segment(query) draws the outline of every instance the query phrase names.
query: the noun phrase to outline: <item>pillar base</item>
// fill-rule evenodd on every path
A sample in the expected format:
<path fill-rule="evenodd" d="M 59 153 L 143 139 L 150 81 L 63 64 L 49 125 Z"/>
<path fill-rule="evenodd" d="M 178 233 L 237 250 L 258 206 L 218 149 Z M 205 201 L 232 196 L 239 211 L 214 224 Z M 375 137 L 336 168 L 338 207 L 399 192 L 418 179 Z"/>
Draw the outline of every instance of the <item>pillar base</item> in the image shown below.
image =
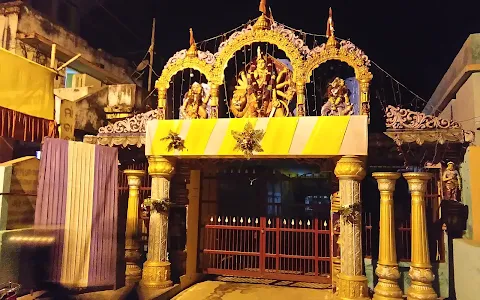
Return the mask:
<path fill-rule="evenodd" d="M 126 283 L 135 283 L 140 281 L 142 277 L 142 270 L 138 263 L 139 262 L 141 258 L 141 254 L 140 249 L 136 247 L 131 247 L 133 248 L 126 248 L 125 251 L 126 269 L 125 274 L 126 278 L 125 276 Z"/>
<path fill-rule="evenodd" d="M 373 297 L 374 300 L 382 300 L 399 299 L 403 299 L 403 293 L 400 289 L 397 281 L 401 277 L 397 266 L 387 266 L 378 264 L 376 271 L 377 276 L 379 276 L 379 280 L 374 290 L 375 293 Z"/>
<path fill-rule="evenodd" d="M 369 300 L 370 298 L 368 294 L 368 281 L 366 276 L 362 276 L 346 275 L 341 272 L 338 276 L 337 290 L 336 299 L 341 300 Z"/>
<path fill-rule="evenodd" d="M 173 284 L 170 278 L 170 262 L 152 262 L 147 260 L 144 264 L 143 268 L 143 272 L 142 279 L 140 283 L 143 286 L 149 288 L 167 288 L 172 286 Z"/>
<path fill-rule="evenodd" d="M 411 284 L 407 291 L 407 300 L 435 300 L 438 298 L 436 293 L 431 284 L 434 279 L 434 275 L 430 268 L 425 268 L 411 267 L 409 273 L 411 280 Z"/>
<path fill-rule="evenodd" d="M 138 265 L 131 263 L 133 264 L 128 263 L 126 266 L 125 279 L 126 283 L 136 283 L 140 281 L 142 277 L 142 270 Z"/>

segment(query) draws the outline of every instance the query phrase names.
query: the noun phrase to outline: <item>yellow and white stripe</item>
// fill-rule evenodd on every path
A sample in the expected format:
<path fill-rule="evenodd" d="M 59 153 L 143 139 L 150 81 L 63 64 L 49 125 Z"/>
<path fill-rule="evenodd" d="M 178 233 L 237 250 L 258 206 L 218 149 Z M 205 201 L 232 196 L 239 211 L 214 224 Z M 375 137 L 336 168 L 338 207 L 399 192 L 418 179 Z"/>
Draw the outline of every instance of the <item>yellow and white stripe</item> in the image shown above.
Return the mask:
<path fill-rule="evenodd" d="M 205 158 L 240 157 L 244 156 L 241 152 L 233 150 L 236 142 L 231 133 L 233 131 L 242 131 L 248 121 L 257 129 L 264 130 L 265 134 L 261 142 L 264 152 L 255 153 L 255 157 L 276 158 L 299 157 L 328 157 L 340 155 L 367 155 L 368 141 L 368 128 L 366 116 L 338 116 L 324 117 L 296 117 L 274 118 L 254 118 L 175 120 L 154 120 L 147 123 L 146 155 L 173 156 L 196 158 L 207 157 Z M 161 141 L 171 131 L 178 133 L 185 141 L 186 150 L 181 151 L 175 150 L 167 151 L 168 141 Z"/>

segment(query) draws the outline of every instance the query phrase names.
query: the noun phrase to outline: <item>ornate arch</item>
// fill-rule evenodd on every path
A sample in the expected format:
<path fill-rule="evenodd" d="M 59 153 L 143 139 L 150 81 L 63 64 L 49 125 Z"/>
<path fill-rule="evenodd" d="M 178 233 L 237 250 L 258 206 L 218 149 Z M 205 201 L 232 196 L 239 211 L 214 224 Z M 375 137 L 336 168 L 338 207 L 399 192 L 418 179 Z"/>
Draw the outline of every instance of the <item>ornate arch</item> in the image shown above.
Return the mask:
<path fill-rule="evenodd" d="M 170 81 L 173 76 L 180 71 L 184 70 L 189 68 L 194 69 L 202 73 L 206 78 L 210 82 L 213 78 L 213 66 L 215 62 L 215 57 L 212 53 L 208 52 L 198 51 L 195 54 L 197 55 L 189 55 L 188 50 L 181 50 L 169 59 L 162 72 L 160 77 L 157 81 L 155 87 L 158 89 L 168 89 L 170 85 Z"/>
<path fill-rule="evenodd" d="M 308 47 L 304 45 L 303 40 L 294 34 L 295 33 L 281 25 L 274 23 L 268 28 L 255 28 L 255 26 L 250 26 L 234 33 L 224 42 L 220 46 L 215 56 L 216 60 L 213 67 L 213 81 L 219 85 L 223 84 L 224 75 L 224 71 L 229 61 L 237 51 L 242 50 L 243 47 L 256 42 L 266 42 L 277 46 L 280 50 L 284 51 L 287 57 L 289 58 L 293 68 L 294 81 L 297 73 L 302 73 L 301 69 L 303 68 L 304 61 L 304 57 L 309 51 Z"/>
<path fill-rule="evenodd" d="M 355 76 L 359 82 L 368 84 L 373 77 L 369 70 L 370 61 L 363 51 L 358 48 L 352 43 L 349 41 L 342 41 L 339 43 L 329 41 L 327 44 L 323 44 L 312 49 L 308 55 L 305 63 L 304 74 L 303 74 L 305 82 L 309 82 L 314 69 L 315 69 L 322 64 L 330 60 L 336 60 L 344 62 L 354 69 Z"/>

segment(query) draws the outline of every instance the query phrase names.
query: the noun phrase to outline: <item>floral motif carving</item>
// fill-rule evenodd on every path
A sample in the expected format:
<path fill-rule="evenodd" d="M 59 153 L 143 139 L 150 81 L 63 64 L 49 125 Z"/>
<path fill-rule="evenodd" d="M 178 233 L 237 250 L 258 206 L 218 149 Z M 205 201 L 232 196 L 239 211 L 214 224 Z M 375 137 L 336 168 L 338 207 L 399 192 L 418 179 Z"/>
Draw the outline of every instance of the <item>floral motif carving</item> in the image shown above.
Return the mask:
<path fill-rule="evenodd" d="M 417 112 L 402 108 L 389 105 L 386 109 L 386 123 L 387 129 L 392 129 L 396 130 L 403 129 L 461 129 L 460 125 L 457 121 L 443 119 L 435 116 L 429 115 L 419 112 Z"/>
<path fill-rule="evenodd" d="M 215 63 L 215 56 L 209 52 L 205 52 L 199 51 L 197 56 L 187 56 L 187 50 L 182 50 L 172 57 L 164 68 L 160 77 L 156 82 L 155 86 L 158 89 L 162 88 L 167 89 L 170 85 L 170 81 L 173 76 L 178 72 L 189 68 L 194 69 L 198 71 L 203 74 L 209 82 L 213 77 L 212 68 Z"/>
<path fill-rule="evenodd" d="M 250 122 L 247 122 L 245 126 L 243 131 L 239 132 L 235 131 L 232 131 L 232 135 L 236 141 L 234 148 L 234 150 L 241 150 L 247 159 L 250 159 L 254 152 L 264 152 L 260 144 L 265 134 L 263 130 L 255 130 L 253 126 Z"/>
<path fill-rule="evenodd" d="M 330 47 L 324 43 L 316 47 L 308 53 L 304 68 L 306 79 L 310 78 L 314 69 L 325 62 L 331 60 L 338 60 L 346 63 L 354 69 L 356 77 L 359 81 L 370 82 L 373 76 L 369 71 L 370 61 L 364 53 L 352 43 L 348 41 L 341 41 L 338 46 Z"/>
<path fill-rule="evenodd" d="M 435 278 L 435 276 L 431 270 L 429 269 L 425 269 L 421 268 L 411 267 L 409 271 L 409 276 L 411 277 L 412 281 L 416 281 L 421 282 L 427 284 L 431 283 Z"/>
<path fill-rule="evenodd" d="M 116 122 L 100 128 L 99 131 L 99 136 L 105 135 L 109 135 L 121 133 L 129 133 L 127 134 L 136 133 L 146 133 L 146 125 L 147 121 L 152 120 L 156 120 L 158 117 L 158 110 L 152 110 L 145 113 L 139 114 L 127 119 Z"/>
<path fill-rule="evenodd" d="M 240 50 L 245 46 L 257 42 L 265 42 L 276 45 L 280 50 L 284 51 L 291 62 L 293 67 L 293 73 L 294 81 L 298 71 L 303 67 L 303 58 L 302 51 L 306 51 L 302 42 L 300 50 L 298 47 L 300 44 L 291 41 L 293 35 L 285 33 L 287 29 L 267 30 L 254 30 L 252 26 L 248 26 L 248 27 L 234 33 L 224 42 L 220 46 L 217 53 L 215 54 L 216 58 L 214 69 L 215 82 L 219 84 L 223 84 L 224 70 L 230 58 L 234 55 L 236 51 Z"/>
<path fill-rule="evenodd" d="M 378 264 L 376 269 L 375 272 L 378 277 L 382 279 L 387 279 L 392 281 L 396 281 L 400 278 L 400 274 L 397 266 L 386 266 L 379 264 Z"/>

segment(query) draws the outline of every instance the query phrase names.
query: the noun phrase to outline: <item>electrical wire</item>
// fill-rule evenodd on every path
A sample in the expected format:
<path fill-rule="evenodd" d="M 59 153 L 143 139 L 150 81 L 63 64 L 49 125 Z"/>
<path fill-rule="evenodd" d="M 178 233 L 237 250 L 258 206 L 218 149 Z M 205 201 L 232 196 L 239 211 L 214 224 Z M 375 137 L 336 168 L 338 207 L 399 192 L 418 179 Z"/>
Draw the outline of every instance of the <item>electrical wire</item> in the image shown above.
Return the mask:
<path fill-rule="evenodd" d="M 97 0 L 97 5 L 101 7 L 108 14 L 130 33 L 136 38 L 140 41 L 145 42 L 145 39 L 143 39 L 140 37 L 134 32 L 115 15 L 105 7 Z M 62 0 L 64 1 L 66 0 Z"/>

